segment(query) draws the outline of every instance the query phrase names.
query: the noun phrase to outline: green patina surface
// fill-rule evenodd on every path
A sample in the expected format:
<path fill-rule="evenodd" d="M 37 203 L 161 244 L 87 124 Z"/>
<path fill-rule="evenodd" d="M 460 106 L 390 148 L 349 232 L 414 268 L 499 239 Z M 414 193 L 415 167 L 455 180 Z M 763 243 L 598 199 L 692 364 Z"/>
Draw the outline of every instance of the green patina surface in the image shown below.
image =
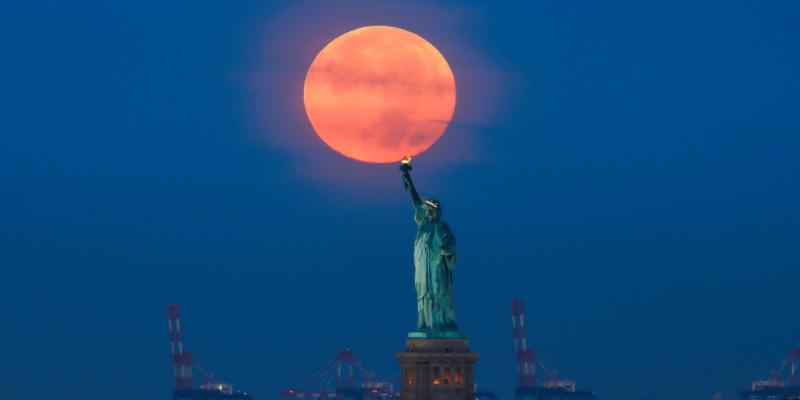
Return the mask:
<path fill-rule="evenodd" d="M 418 226 L 414 247 L 415 283 L 417 298 L 418 322 L 416 331 L 409 333 L 408 338 L 465 338 L 465 333 L 459 332 L 453 305 L 453 274 L 457 258 L 456 240 L 449 227 L 441 218 L 442 212 L 441 204 L 436 199 L 422 199 L 416 190 L 410 176 L 411 165 L 401 164 L 404 184 L 410 195 L 415 214 L 414 219 Z"/>
<path fill-rule="evenodd" d="M 428 332 L 420 331 L 408 332 L 408 338 L 413 339 L 466 339 L 467 337 L 466 333 L 459 331 L 443 331 L 439 332 L 433 331 Z"/>

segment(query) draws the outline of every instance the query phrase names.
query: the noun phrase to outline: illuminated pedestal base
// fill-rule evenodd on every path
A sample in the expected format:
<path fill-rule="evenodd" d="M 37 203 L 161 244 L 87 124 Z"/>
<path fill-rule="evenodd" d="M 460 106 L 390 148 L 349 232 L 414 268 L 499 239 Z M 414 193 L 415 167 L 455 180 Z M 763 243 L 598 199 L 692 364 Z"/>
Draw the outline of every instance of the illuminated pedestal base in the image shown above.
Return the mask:
<path fill-rule="evenodd" d="M 474 366 L 480 355 L 475 352 L 470 352 L 467 338 L 451 339 L 417 339 L 409 338 L 406 351 L 397 354 L 397 359 L 402 369 L 402 379 L 401 396 L 402 400 L 474 400 Z"/>

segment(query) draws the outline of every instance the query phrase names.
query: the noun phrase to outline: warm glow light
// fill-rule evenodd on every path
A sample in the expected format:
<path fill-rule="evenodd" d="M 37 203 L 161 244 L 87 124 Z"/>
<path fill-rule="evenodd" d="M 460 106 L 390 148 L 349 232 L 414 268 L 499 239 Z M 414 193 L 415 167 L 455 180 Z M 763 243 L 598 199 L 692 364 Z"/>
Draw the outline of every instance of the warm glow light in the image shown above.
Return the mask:
<path fill-rule="evenodd" d="M 334 150 L 348 157 L 361 161 L 377 163 L 396 162 L 406 156 L 418 154 L 428 149 L 443 134 L 453 115 L 456 99 L 455 79 L 447 61 L 433 45 L 414 33 L 398 28 L 386 26 L 369 26 L 350 31 L 332 41 L 320 51 L 309 68 L 304 85 L 304 103 L 307 115 L 318 136 Z"/>

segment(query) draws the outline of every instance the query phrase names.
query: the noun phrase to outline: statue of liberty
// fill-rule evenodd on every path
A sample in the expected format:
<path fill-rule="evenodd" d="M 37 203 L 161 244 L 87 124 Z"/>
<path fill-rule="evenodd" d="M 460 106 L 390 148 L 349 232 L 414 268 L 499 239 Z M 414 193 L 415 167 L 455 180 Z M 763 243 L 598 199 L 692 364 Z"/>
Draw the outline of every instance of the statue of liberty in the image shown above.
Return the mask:
<path fill-rule="evenodd" d="M 463 337 L 463 333 L 459 332 L 453 306 L 453 273 L 457 258 L 456 241 L 448 225 L 441 219 L 442 207 L 437 199 L 421 199 L 410 177 L 410 158 L 406 157 L 402 162 L 400 168 L 403 173 L 403 182 L 410 195 L 418 228 L 414 246 L 415 284 L 417 296 L 418 323 L 416 332 L 412 332 L 408 337 Z"/>

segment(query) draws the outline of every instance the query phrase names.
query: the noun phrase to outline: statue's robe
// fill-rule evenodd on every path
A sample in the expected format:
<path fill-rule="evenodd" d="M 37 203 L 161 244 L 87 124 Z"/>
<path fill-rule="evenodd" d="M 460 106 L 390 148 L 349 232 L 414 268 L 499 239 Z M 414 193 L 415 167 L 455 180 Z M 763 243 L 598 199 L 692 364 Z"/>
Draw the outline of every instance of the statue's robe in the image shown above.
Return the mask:
<path fill-rule="evenodd" d="M 416 208 L 415 221 L 419 225 L 414 247 L 415 283 L 417 294 L 419 322 L 418 329 L 422 331 L 453 331 L 458 330 L 453 305 L 453 272 L 456 261 L 456 241 L 447 224 L 440 219 L 431 220 L 426 217 L 424 205 Z"/>

